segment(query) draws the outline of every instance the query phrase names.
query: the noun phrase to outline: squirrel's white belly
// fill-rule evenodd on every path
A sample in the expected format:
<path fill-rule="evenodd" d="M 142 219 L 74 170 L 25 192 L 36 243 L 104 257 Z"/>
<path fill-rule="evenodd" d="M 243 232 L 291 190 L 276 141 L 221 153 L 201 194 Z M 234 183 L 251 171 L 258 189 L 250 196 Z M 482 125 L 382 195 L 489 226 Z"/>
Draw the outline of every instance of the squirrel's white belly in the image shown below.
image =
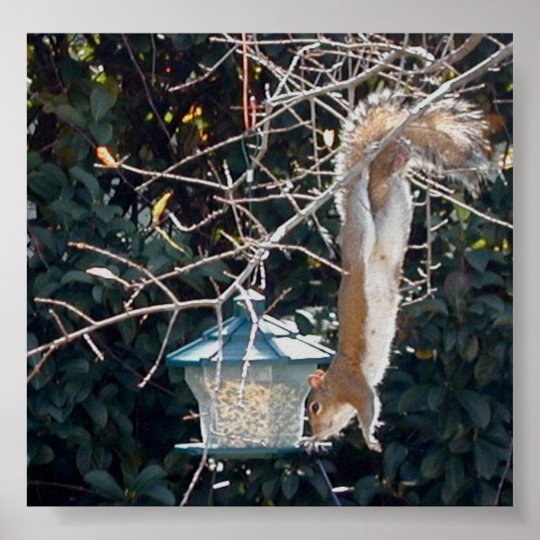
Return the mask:
<path fill-rule="evenodd" d="M 395 323 L 400 299 L 393 275 L 389 274 L 388 269 L 377 260 L 377 250 L 375 250 L 374 255 L 370 260 L 366 281 L 367 317 L 365 330 L 366 348 L 366 354 L 362 364 L 363 371 L 369 384 L 373 386 L 380 382 L 388 365 L 390 349 L 395 332 Z"/>
<path fill-rule="evenodd" d="M 367 317 L 365 329 L 366 353 L 362 363 L 364 373 L 369 384 L 374 386 L 380 382 L 388 365 L 391 346 L 395 332 L 396 318 L 400 300 L 399 289 L 400 273 L 404 255 L 407 246 L 412 212 L 412 202 L 408 183 L 402 180 L 393 184 L 387 203 L 374 217 L 375 241 L 367 259 L 366 266 L 365 296 L 367 303 Z"/>

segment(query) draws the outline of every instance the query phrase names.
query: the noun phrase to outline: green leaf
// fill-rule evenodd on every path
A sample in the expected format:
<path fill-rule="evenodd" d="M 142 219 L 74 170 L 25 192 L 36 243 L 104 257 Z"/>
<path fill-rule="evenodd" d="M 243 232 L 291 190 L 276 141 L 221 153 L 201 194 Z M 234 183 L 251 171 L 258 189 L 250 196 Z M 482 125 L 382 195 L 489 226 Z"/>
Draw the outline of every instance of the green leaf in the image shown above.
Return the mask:
<path fill-rule="evenodd" d="M 460 205 L 454 204 L 454 209 L 458 218 L 460 222 L 465 223 L 468 219 L 471 213 L 471 211 L 467 209 Z"/>
<path fill-rule="evenodd" d="M 33 151 L 29 151 L 27 154 L 27 171 L 29 172 L 33 170 L 38 168 L 42 163 L 42 160 L 38 152 Z"/>
<path fill-rule="evenodd" d="M 48 445 L 42 444 L 32 458 L 31 463 L 34 465 L 42 465 L 47 464 L 53 461 L 55 456 L 53 451 Z"/>
<path fill-rule="evenodd" d="M 309 478 L 313 477 L 315 473 L 313 467 L 307 464 L 303 463 L 302 463 L 297 468 L 299 476 L 303 476 L 304 477 Z"/>
<path fill-rule="evenodd" d="M 76 109 L 70 105 L 58 105 L 54 110 L 59 119 L 67 123 L 75 126 L 81 129 L 87 128 L 86 127 L 87 122 L 83 114 Z"/>
<path fill-rule="evenodd" d="M 75 133 L 72 138 L 70 147 L 75 155 L 76 160 L 80 162 L 84 160 L 90 152 L 91 148 L 89 141 L 79 133 Z"/>
<path fill-rule="evenodd" d="M 56 185 L 47 181 L 47 177 L 42 173 L 38 171 L 32 171 L 27 176 L 27 183 L 29 192 L 34 195 L 46 201 L 53 200 L 57 198 L 61 191 L 62 187 L 61 185 Z"/>
<path fill-rule="evenodd" d="M 70 175 L 76 180 L 82 183 L 87 189 L 94 200 L 100 200 L 102 195 L 102 191 L 98 181 L 94 176 L 79 166 L 75 166 L 70 169 Z"/>
<path fill-rule="evenodd" d="M 63 407 L 56 406 L 50 403 L 46 409 L 46 410 L 49 415 L 57 422 L 61 424 L 65 422 L 71 413 L 73 407 L 70 405 Z"/>
<path fill-rule="evenodd" d="M 151 488 L 159 484 L 166 477 L 166 473 L 161 466 L 152 464 L 145 467 L 137 476 L 131 488 L 138 493 L 147 493 L 147 489 Z"/>
<path fill-rule="evenodd" d="M 90 103 L 92 116 L 97 121 L 101 120 L 114 105 L 116 97 L 111 91 L 102 86 L 97 86 L 92 92 L 90 96 Z"/>
<path fill-rule="evenodd" d="M 37 239 L 40 243 L 39 247 L 42 249 L 45 247 L 49 250 L 51 254 L 56 255 L 58 254 L 57 242 L 57 238 L 53 232 L 47 229 L 41 227 L 35 226 L 31 226 L 29 230 L 32 240 Z"/>
<path fill-rule="evenodd" d="M 61 371 L 69 375 L 74 375 L 85 374 L 89 372 L 90 366 L 88 361 L 84 358 L 76 358 L 62 364 Z"/>
<path fill-rule="evenodd" d="M 424 478 L 433 479 L 437 478 L 442 475 L 446 458 L 446 454 L 442 448 L 437 448 L 429 451 L 423 458 L 420 468 L 420 473 Z"/>
<path fill-rule="evenodd" d="M 429 298 L 415 304 L 414 303 L 411 307 L 407 308 L 414 317 L 417 317 L 423 314 L 431 314 L 435 315 L 439 314 L 441 315 L 448 316 L 448 308 L 446 304 L 443 299 Z"/>
<path fill-rule="evenodd" d="M 493 311 L 498 312 L 504 312 L 505 308 L 504 301 L 499 297 L 495 295 L 492 294 L 488 295 L 483 295 L 478 297 L 476 300 L 484 304 Z"/>
<path fill-rule="evenodd" d="M 92 467 L 92 445 L 81 445 L 78 449 L 76 455 L 76 461 L 77 467 L 79 471 L 82 475 L 86 474 L 91 471 Z"/>
<path fill-rule="evenodd" d="M 453 491 L 456 491 L 462 487 L 465 481 L 465 471 L 463 461 L 461 458 L 455 455 L 450 455 L 447 459 L 445 463 L 445 471 L 446 483 L 450 486 Z"/>
<path fill-rule="evenodd" d="M 438 411 L 441 406 L 444 402 L 445 398 L 448 393 L 445 387 L 439 386 L 435 386 L 430 389 L 428 393 L 427 402 L 428 408 L 432 411 Z"/>
<path fill-rule="evenodd" d="M 385 478 L 391 481 L 395 478 L 399 467 L 407 457 L 408 453 L 407 447 L 395 441 L 388 445 L 384 453 L 383 461 Z"/>
<path fill-rule="evenodd" d="M 130 220 L 122 217 L 115 217 L 108 223 L 108 233 L 110 234 L 115 233 L 120 231 L 124 232 L 128 234 L 134 233 L 136 231 L 136 227 L 134 223 Z M 164 258 L 168 261 L 170 259 Z"/>
<path fill-rule="evenodd" d="M 58 199 L 49 204 L 49 208 L 57 215 L 58 219 L 64 227 L 70 229 L 74 222 L 81 222 L 88 218 L 90 214 L 88 210 L 82 207 L 73 201 L 64 199 Z"/>
<path fill-rule="evenodd" d="M 72 270 L 65 273 L 61 280 L 61 284 L 64 285 L 72 283 L 76 283 L 93 284 L 94 280 L 91 276 L 84 272 L 76 270 Z"/>
<path fill-rule="evenodd" d="M 328 485 L 325 480 L 321 474 L 316 473 L 311 477 L 308 478 L 309 483 L 313 486 L 323 501 L 327 498 L 329 494 L 329 489 Z"/>
<path fill-rule="evenodd" d="M 94 490 L 111 498 L 118 501 L 124 500 L 124 493 L 122 489 L 111 475 L 111 474 L 104 470 L 98 470 L 87 473 L 84 477 L 85 481 L 90 484 Z"/>
<path fill-rule="evenodd" d="M 443 331 L 443 348 L 445 352 L 449 351 L 454 347 L 456 343 L 457 335 L 456 331 L 454 327 L 450 325 L 446 325 Z"/>
<path fill-rule="evenodd" d="M 65 389 L 66 398 L 68 399 L 70 404 L 76 404 L 85 401 L 91 391 L 92 386 L 91 381 L 86 378 L 79 379 L 70 381 L 66 384 Z"/>
<path fill-rule="evenodd" d="M 501 315 L 494 320 L 493 324 L 493 328 L 511 328 L 513 324 L 513 317 L 511 313 Z"/>
<path fill-rule="evenodd" d="M 106 145 L 110 143 L 112 139 L 113 135 L 113 131 L 111 123 L 99 122 L 92 122 L 89 126 L 90 131 L 96 141 L 98 145 Z"/>
<path fill-rule="evenodd" d="M 473 391 L 464 389 L 456 392 L 456 396 L 459 402 L 469 415 L 474 425 L 482 429 L 486 429 L 489 424 L 491 417 L 490 407 L 487 398 Z"/>
<path fill-rule="evenodd" d="M 374 496 L 383 491 L 376 477 L 374 476 L 365 476 L 356 483 L 354 493 L 355 498 L 359 505 L 366 506 L 371 502 Z"/>
<path fill-rule="evenodd" d="M 272 500 L 275 496 L 279 487 L 279 477 L 275 477 L 268 480 L 262 483 L 262 493 L 265 499 Z"/>
<path fill-rule="evenodd" d="M 94 422 L 97 428 L 101 429 L 105 427 L 107 423 L 108 419 L 108 413 L 107 409 L 103 403 L 93 395 L 89 395 L 88 397 L 82 404 L 88 414 Z"/>
<path fill-rule="evenodd" d="M 496 472 L 498 461 L 497 457 L 493 450 L 493 447 L 481 440 L 477 440 L 473 448 L 473 452 L 475 463 L 475 467 L 478 474 L 483 478 L 487 480 L 490 480 Z"/>
<path fill-rule="evenodd" d="M 472 447 L 471 440 L 465 434 L 458 432 L 452 439 L 448 445 L 448 449 L 449 449 L 451 453 L 458 454 L 469 453 Z"/>
<path fill-rule="evenodd" d="M 108 403 L 112 401 L 118 394 L 119 390 L 118 385 L 110 383 L 104 387 L 101 391 L 99 395 L 101 401 Z"/>
<path fill-rule="evenodd" d="M 55 366 L 54 359 L 49 358 L 41 368 L 39 372 L 33 378 L 31 382 L 32 387 L 36 390 L 40 390 L 47 385 L 55 374 Z M 41 358 L 41 354 L 37 354 L 32 357 L 31 365 L 35 366 Z"/>
<path fill-rule="evenodd" d="M 297 309 L 295 312 L 295 321 L 297 325 L 299 332 L 303 334 L 312 334 L 316 326 L 316 319 L 312 313 L 306 309 Z"/>
<path fill-rule="evenodd" d="M 281 489 L 284 495 L 287 500 L 291 500 L 296 494 L 298 490 L 299 486 L 299 476 L 295 473 L 290 472 L 283 475 L 281 481 Z"/>
<path fill-rule="evenodd" d="M 54 164 L 43 164 L 38 171 L 30 172 L 27 177 L 29 190 L 46 201 L 53 200 L 59 197 L 63 189 L 68 183 L 67 179 L 62 170 Z"/>
<path fill-rule="evenodd" d="M 470 334 L 471 330 L 470 327 L 462 327 L 458 333 L 457 346 L 457 350 L 461 357 L 467 361 L 470 362 L 475 359 L 479 351 L 479 345 L 478 338 L 474 335 Z"/>
<path fill-rule="evenodd" d="M 479 349 L 479 343 L 477 337 L 473 335 L 474 336 L 470 336 L 465 349 L 465 357 L 467 361 L 471 361 L 475 359 L 478 353 Z"/>
<path fill-rule="evenodd" d="M 113 409 L 110 413 L 111 418 L 118 427 L 123 434 L 127 435 L 131 435 L 133 429 L 133 425 L 129 418 L 124 414 L 121 413 L 117 410 Z"/>
<path fill-rule="evenodd" d="M 487 355 L 481 355 L 477 361 L 474 368 L 474 375 L 480 386 L 485 386 L 491 383 L 496 382 L 501 379 L 502 366 L 503 362 L 499 359 L 493 356 L 485 354 Z"/>
<path fill-rule="evenodd" d="M 132 342 L 136 335 L 137 329 L 135 321 L 132 319 L 128 319 L 120 322 L 117 326 L 122 338 L 124 344 L 128 345 Z"/>
<path fill-rule="evenodd" d="M 174 495 L 170 490 L 163 486 L 158 485 L 145 490 L 143 494 L 166 506 L 171 506 L 175 505 L 175 499 Z"/>
<path fill-rule="evenodd" d="M 46 175 L 49 181 L 54 181 L 58 184 L 62 186 L 66 186 L 68 184 L 68 180 L 62 169 L 58 166 L 52 163 L 44 163 L 40 168 L 40 172 Z"/>
<path fill-rule="evenodd" d="M 480 272 L 484 272 L 491 258 L 491 252 L 486 249 L 478 249 L 476 250 L 466 251 L 464 255 L 469 264 L 476 270 Z"/>
<path fill-rule="evenodd" d="M 429 385 L 414 385 L 401 394 L 397 407 L 400 413 L 410 412 L 416 410 L 420 410 L 424 408 L 429 390 Z"/>
<path fill-rule="evenodd" d="M 488 271 L 485 271 L 481 273 L 478 272 L 474 274 L 473 279 L 473 286 L 479 289 L 484 287 L 491 286 L 504 287 L 505 285 L 504 279 L 496 273 Z"/>
<path fill-rule="evenodd" d="M 221 283 L 227 283 L 231 280 L 225 274 L 231 270 L 227 266 L 223 261 L 217 261 L 217 262 L 207 265 L 197 269 L 197 274 L 201 276 L 210 277 Z M 175 236 L 174 241 L 183 248 L 189 249 L 189 246 L 182 244 L 177 236 Z"/>
<path fill-rule="evenodd" d="M 92 438 L 87 430 L 81 427 L 70 424 L 64 424 L 62 425 L 58 424 L 51 428 L 51 431 L 56 434 L 59 438 L 67 440 L 71 443 L 78 445 L 87 445 L 91 444 Z"/>
<path fill-rule="evenodd" d="M 477 500 L 475 501 L 475 505 L 480 506 L 492 506 L 497 499 L 497 491 L 496 487 L 484 481 L 480 481 L 478 484 Z"/>
<path fill-rule="evenodd" d="M 106 223 L 108 223 L 116 216 L 121 215 L 122 211 L 122 207 L 115 205 L 102 205 L 94 207 L 94 210 L 97 216 Z"/>
<path fill-rule="evenodd" d="M 444 282 L 444 288 L 447 298 L 453 303 L 463 300 L 470 287 L 470 277 L 464 272 L 455 271 L 448 274 Z"/>

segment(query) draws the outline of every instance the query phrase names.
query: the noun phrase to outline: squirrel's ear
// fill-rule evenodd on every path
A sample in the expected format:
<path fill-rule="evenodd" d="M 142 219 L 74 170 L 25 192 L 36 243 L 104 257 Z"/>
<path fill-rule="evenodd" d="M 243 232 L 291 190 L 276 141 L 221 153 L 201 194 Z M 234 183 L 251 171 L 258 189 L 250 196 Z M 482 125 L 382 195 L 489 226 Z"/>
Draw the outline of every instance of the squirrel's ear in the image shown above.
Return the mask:
<path fill-rule="evenodd" d="M 308 382 L 312 389 L 318 389 L 322 387 L 324 383 L 324 371 L 319 369 L 312 374 L 308 377 Z"/>

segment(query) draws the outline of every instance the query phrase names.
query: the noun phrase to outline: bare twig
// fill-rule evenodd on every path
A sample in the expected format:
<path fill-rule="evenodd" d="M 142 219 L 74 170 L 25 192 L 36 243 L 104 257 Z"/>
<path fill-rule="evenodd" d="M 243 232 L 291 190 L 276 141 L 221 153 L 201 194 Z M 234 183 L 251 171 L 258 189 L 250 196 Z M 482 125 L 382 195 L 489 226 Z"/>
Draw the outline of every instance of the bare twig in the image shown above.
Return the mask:
<path fill-rule="evenodd" d="M 493 501 L 493 505 L 498 505 L 499 503 L 503 487 L 511 467 L 513 452 L 513 438 L 509 445 L 507 458 L 504 469 L 502 474 L 498 485 L 496 494 Z"/>
<path fill-rule="evenodd" d="M 173 312 L 170 319 L 159 353 L 154 364 L 142 381 L 138 385 L 139 388 L 144 388 L 149 381 L 157 370 L 160 364 L 165 352 L 166 348 L 168 344 L 171 332 L 178 316 L 178 312 Z"/>
<path fill-rule="evenodd" d="M 40 360 L 34 367 L 30 373 L 27 377 L 27 384 L 31 382 L 34 377 L 40 372 L 43 366 L 47 361 L 50 356 L 58 347 L 52 346 L 42 355 L 42 357 Z M 41 351 L 30 351 L 29 356 Z"/>
<path fill-rule="evenodd" d="M 165 135 L 168 143 L 171 147 L 173 151 L 176 151 L 169 132 L 162 119 L 156 107 L 146 80 L 146 78 L 137 61 L 125 34 L 121 35 L 131 60 L 142 82 L 147 98 L 149 104 L 152 110 L 155 115 L 161 129 Z"/>
<path fill-rule="evenodd" d="M 151 282 L 158 286 L 173 303 L 177 303 L 179 302 L 174 293 L 159 280 L 146 268 L 126 258 L 104 249 L 81 242 L 69 242 L 68 245 L 77 249 L 95 252 L 106 256 L 138 270 L 143 274 L 147 276 Z"/>
<path fill-rule="evenodd" d="M 491 216 L 478 210 L 471 206 L 449 195 L 438 190 L 425 185 L 417 180 L 411 178 L 410 181 L 414 184 L 428 191 L 433 195 L 433 194 L 451 202 L 457 206 L 462 208 L 480 217 L 485 220 L 502 226 L 509 229 L 513 230 L 513 224 Z M 425 179 L 426 183 L 430 183 L 429 179 Z"/>
<path fill-rule="evenodd" d="M 240 45 L 240 43 L 233 45 L 229 51 L 222 56 L 214 65 L 209 68 L 207 68 L 201 65 L 200 67 L 206 70 L 206 71 L 202 76 L 196 77 L 185 82 L 179 85 L 169 88 L 169 92 L 183 91 L 190 87 L 199 83 L 205 80 L 211 76 L 215 72 L 219 66 L 227 60 L 235 51 Z"/>

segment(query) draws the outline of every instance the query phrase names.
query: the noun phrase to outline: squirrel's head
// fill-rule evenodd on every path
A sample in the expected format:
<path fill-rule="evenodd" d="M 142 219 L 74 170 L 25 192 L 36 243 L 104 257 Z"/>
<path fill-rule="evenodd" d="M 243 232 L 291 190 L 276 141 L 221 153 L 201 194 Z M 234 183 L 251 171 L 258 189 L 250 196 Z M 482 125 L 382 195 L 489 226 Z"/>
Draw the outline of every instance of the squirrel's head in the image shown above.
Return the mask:
<path fill-rule="evenodd" d="M 321 370 L 316 370 L 313 374 L 309 376 L 308 381 L 312 389 L 307 401 L 308 416 L 312 434 L 315 440 L 321 441 L 339 433 L 342 429 L 346 427 L 355 414 L 355 410 L 353 406 L 346 402 L 341 402 L 333 391 L 332 387 L 325 378 L 325 373 Z"/>
<path fill-rule="evenodd" d="M 364 377 L 360 377 L 350 374 L 340 377 L 331 367 L 326 373 L 321 370 L 317 370 L 307 379 L 312 389 L 307 402 L 308 415 L 313 438 L 316 441 L 322 441 L 337 434 L 348 425 L 352 418 L 356 415 L 366 444 L 371 450 L 381 452 L 381 446 L 374 434 L 380 407 L 379 400 L 374 390 L 370 388 Z"/>

